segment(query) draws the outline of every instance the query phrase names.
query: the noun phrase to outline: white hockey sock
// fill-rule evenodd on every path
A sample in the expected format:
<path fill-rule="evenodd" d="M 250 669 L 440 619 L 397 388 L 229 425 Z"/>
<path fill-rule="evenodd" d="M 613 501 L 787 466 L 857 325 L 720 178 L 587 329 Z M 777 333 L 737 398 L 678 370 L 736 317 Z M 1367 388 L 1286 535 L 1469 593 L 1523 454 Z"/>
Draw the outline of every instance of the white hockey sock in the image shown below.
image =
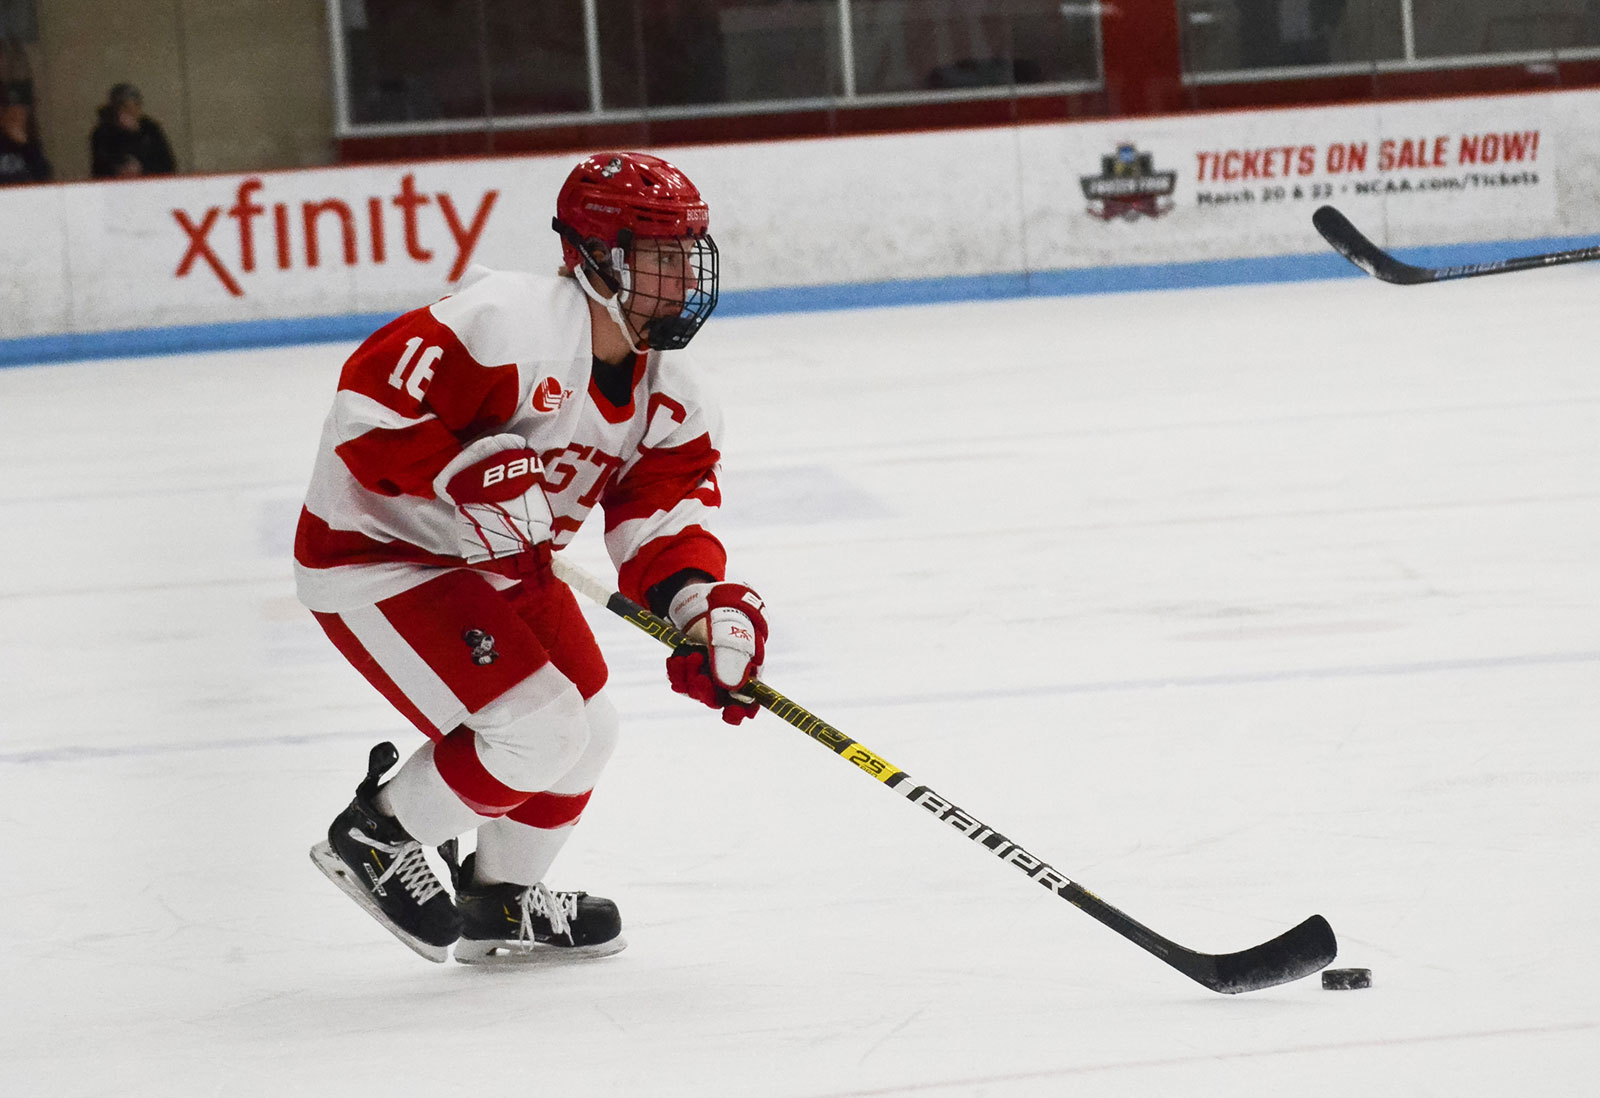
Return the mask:
<path fill-rule="evenodd" d="M 413 754 L 390 781 L 379 790 L 374 802 L 379 810 L 396 818 L 411 836 L 426 845 L 435 846 L 448 839 L 458 836 L 484 822 L 484 817 L 465 804 L 453 789 L 445 783 L 434 762 L 434 742 L 428 741 Z"/>
<path fill-rule="evenodd" d="M 531 885 L 542 881 L 573 830 L 572 823 L 556 828 L 537 828 L 505 818 L 484 822 L 478 829 L 473 881 L 479 884 L 513 883 L 521 885 Z"/>

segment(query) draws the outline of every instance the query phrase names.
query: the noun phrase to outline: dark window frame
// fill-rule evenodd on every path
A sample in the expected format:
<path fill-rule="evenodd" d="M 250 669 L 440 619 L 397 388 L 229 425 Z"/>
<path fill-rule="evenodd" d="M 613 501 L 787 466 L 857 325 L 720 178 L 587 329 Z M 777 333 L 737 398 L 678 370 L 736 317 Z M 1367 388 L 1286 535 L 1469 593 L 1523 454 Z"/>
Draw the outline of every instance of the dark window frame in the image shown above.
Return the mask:
<path fill-rule="evenodd" d="M 1546 50 L 1387 62 L 1192 73 L 1185 71 L 1179 0 L 1064 0 L 1063 6 L 1096 20 L 1100 80 L 1093 85 L 1051 88 L 1025 87 L 727 104 L 697 108 L 468 121 L 429 126 L 345 127 L 341 100 L 337 140 L 341 161 L 349 163 L 428 158 L 590 150 L 601 147 L 644 147 L 842 136 L 1207 112 L 1600 87 L 1600 50 Z M 339 0 L 329 0 L 331 34 L 337 36 Z"/>

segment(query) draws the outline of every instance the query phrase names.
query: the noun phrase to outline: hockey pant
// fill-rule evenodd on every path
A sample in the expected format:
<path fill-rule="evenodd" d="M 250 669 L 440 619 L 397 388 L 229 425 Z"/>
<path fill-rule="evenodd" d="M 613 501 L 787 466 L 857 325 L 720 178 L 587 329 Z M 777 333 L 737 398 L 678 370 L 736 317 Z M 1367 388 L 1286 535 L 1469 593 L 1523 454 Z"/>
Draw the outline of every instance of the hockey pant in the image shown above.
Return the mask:
<path fill-rule="evenodd" d="M 316 618 L 346 659 L 429 738 L 383 789 L 387 806 L 412 836 L 429 846 L 477 828 L 477 878 L 529 885 L 541 881 L 584 809 L 617 740 L 618 715 L 602 690 L 608 674 L 600 650 L 569 588 L 550 573 L 501 589 L 504 580 L 458 569 L 374 605 L 339 613 L 317 613 Z"/>

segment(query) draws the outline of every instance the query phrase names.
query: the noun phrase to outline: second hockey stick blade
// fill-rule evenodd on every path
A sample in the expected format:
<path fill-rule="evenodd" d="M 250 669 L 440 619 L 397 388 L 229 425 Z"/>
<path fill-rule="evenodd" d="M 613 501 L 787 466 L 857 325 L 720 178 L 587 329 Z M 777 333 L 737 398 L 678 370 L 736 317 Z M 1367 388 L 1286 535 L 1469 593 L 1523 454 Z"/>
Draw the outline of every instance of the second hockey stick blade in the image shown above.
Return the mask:
<path fill-rule="evenodd" d="M 1600 246 L 1450 267 L 1422 267 L 1400 261 L 1367 238 L 1346 216 L 1333 206 L 1322 206 L 1312 216 L 1314 226 L 1331 247 L 1364 271 L 1385 282 L 1401 285 L 1412 285 L 1526 270 L 1600 259 Z"/>

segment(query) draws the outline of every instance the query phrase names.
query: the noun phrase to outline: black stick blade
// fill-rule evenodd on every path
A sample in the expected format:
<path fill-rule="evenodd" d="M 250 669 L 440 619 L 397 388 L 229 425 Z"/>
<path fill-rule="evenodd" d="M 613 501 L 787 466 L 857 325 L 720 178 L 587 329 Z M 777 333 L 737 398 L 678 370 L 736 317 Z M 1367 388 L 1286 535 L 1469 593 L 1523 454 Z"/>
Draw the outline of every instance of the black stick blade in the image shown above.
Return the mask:
<path fill-rule="evenodd" d="M 1338 252 L 1359 268 L 1382 281 L 1404 285 L 1417 284 L 1436 280 L 1430 270 L 1401 262 L 1379 248 L 1365 236 L 1338 210 L 1331 206 L 1322 206 L 1315 211 L 1312 218 L 1313 225 L 1333 249 Z"/>
<path fill-rule="evenodd" d="M 1326 967 L 1337 956 L 1337 944 L 1331 925 L 1320 915 L 1314 915 L 1295 927 L 1268 942 L 1234 953 L 1217 955 L 1194 953 L 1172 958 L 1172 963 L 1187 975 L 1212 990 L 1224 994 L 1237 994 L 1270 987 L 1300 979 Z"/>
<path fill-rule="evenodd" d="M 1600 260 L 1600 246 L 1446 267 L 1421 267 L 1402 262 L 1374 244 L 1334 207 L 1324 206 L 1315 211 L 1312 218 L 1313 224 L 1328 243 L 1358 267 L 1382 281 L 1402 285 L 1411 285 L 1538 269 L 1559 265 Z"/>
<path fill-rule="evenodd" d="M 1319 914 L 1268 942 L 1233 954 L 1216 955 L 1194 952 L 1151 930 L 926 787 L 912 783 L 906 774 L 837 729 L 763 683 L 756 682 L 752 691 L 763 707 L 943 821 L 956 824 L 961 833 L 1112 930 L 1208 988 L 1224 994 L 1237 994 L 1300 979 L 1327 966 L 1337 954 L 1332 928 Z M 688 639 L 671 625 L 558 556 L 551 562 L 557 577 L 671 648 Z"/>

